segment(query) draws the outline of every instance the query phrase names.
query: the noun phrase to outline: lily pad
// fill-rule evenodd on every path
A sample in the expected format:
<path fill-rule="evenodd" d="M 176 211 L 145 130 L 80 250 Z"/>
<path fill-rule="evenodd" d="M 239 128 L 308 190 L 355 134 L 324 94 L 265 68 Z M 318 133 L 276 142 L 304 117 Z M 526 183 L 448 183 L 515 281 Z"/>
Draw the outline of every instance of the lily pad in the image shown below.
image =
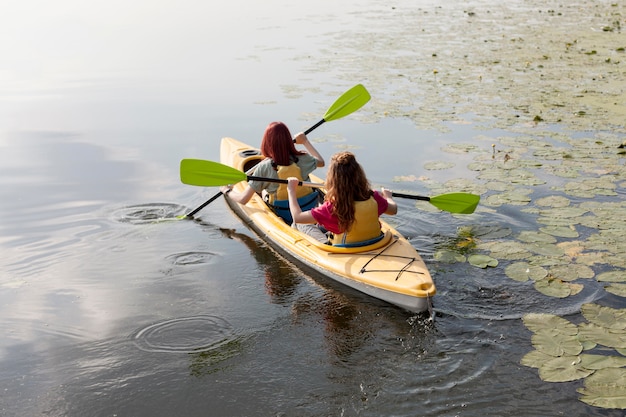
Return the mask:
<path fill-rule="evenodd" d="M 534 281 L 540 280 L 546 277 L 548 273 L 546 269 L 540 266 L 532 265 L 526 262 L 517 262 L 510 265 L 505 268 L 505 274 L 512 279 L 522 282 L 528 281 L 530 279 Z"/>
<path fill-rule="evenodd" d="M 443 170 L 451 168 L 455 166 L 455 164 L 450 162 L 438 161 L 434 161 L 432 162 L 428 162 L 424 164 L 424 168 L 427 170 Z"/>
<path fill-rule="evenodd" d="M 600 345 L 613 348 L 618 348 L 622 349 L 626 348 L 626 333 L 612 332 L 605 327 L 590 323 L 583 323 L 579 325 L 579 336 L 582 341 L 591 341 Z"/>
<path fill-rule="evenodd" d="M 555 243 L 556 239 L 554 236 L 547 234 L 535 231 L 523 231 L 518 235 L 518 239 L 523 242 L 530 243 Z"/>
<path fill-rule="evenodd" d="M 485 243 L 477 245 L 480 248 L 485 248 L 490 251 L 491 256 L 498 259 L 519 260 L 527 258 L 533 255 L 528 250 L 524 244 L 514 241 L 497 241 L 493 242 Z"/>
<path fill-rule="evenodd" d="M 569 206 L 571 202 L 568 198 L 561 196 L 548 196 L 550 197 L 545 197 L 535 200 L 535 204 L 539 206 L 552 207 L 558 207 L 560 208 Z"/>
<path fill-rule="evenodd" d="M 552 279 L 546 279 L 535 282 L 534 286 L 536 290 L 548 296 L 559 298 L 563 298 L 568 297 L 571 293 L 571 288 L 565 283 L 560 280 Z"/>
<path fill-rule="evenodd" d="M 582 352 L 583 348 L 581 343 L 576 335 L 570 335 L 555 329 L 544 329 L 536 331 L 531 339 L 533 346 L 538 350 L 549 355 L 555 356 L 572 355 L 577 355 Z"/>
<path fill-rule="evenodd" d="M 590 405 L 597 407 L 616 409 L 626 409 L 626 369 L 622 368 L 605 368 L 597 371 L 592 375 L 586 378 L 584 383 L 584 387 L 577 390 L 582 395 L 580 400 Z"/>
<path fill-rule="evenodd" d="M 587 369 L 593 370 L 597 370 L 607 368 L 618 368 L 626 366 L 626 357 L 622 356 L 599 355 L 595 354 L 582 354 L 578 357 L 580 357 L 582 366 Z"/>
<path fill-rule="evenodd" d="M 498 265 L 498 260 L 489 256 L 485 255 L 476 254 L 468 256 L 468 262 L 472 265 L 480 268 L 495 267 Z"/>
<path fill-rule="evenodd" d="M 613 271 L 605 272 L 600 274 L 595 278 L 600 282 L 610 282 L 614 283 L 621 282 L 626 282 L 626 271 L 617 270 Z"/>
<path fill-rule="evenodd" d="M 584 317 L 591 323 L 610 329 L 614 329 L 621 330 L 626 329 L 626 309 L 615 309 L 610 307 L 597 305 L 597 304 L 588 303 L 581 306 L 581 311 Z"/>
<path fill-rule="evenodd" d="M 539 375 L 542 380 L 549 382 L 563 382 L 574 381 L 591 375 L 594 371 L 587 369 L 582 366 L 580 358 L 577 356 L 563 356 L 561 357 L 557 357 L 542 364 L 539 368 Z"/>
<path fill-rule="evenodd" d="M 615 283 L 605 287 L 606 291 L 615 295 L 622 297 L 626 297 L 626 284 L 621 284 Z"/>
<path fill-rule="evenodd" d="M 569 265 L 561 265 L 555 266 L 550 268 L 549 272 L 552 277 L 557 278 L 563 281 L 574 281 L 581 278 L 587 278 L 585 279 L 593 278 L 595 274 L 591 268 L 585 265 L 575 264 Z"/>
<path fill-rule="evenodd" d="M 449 250 L 438 250 L 434 255 L 434 259 L 439 262 L 452 264 L 453 263 L 461 263 L 466 261 L 466 257 L 460 253 Z"/>
<path fill-rule="evenodd" d="M 554 333 L 562 333 L 566 335 L 573 336 L 578 335 L 578 328 L 576 325 L 565 319 L 556 315 L 547 313 L 529 313 L 522 318 L 524 325 L 530 330 L 534 332 L 546 331 L 550 331 Z"/>
<path fill-rule="evenodd" d="M 544 363 L 554 358 L 554 356 L 545 353 L 538 350 L 532 350 L 522 357 L 519 364 L 529 367 L 538 368 Z"/>
<path fill-rule="evenodd" d="M 540 228 L 539 230 L 542 232 L 553 236 L 567 238 L 578 238 L 579 234 L 575 227 L 571 224 L 567 226 L 562 226 L 552 225 Z"/>

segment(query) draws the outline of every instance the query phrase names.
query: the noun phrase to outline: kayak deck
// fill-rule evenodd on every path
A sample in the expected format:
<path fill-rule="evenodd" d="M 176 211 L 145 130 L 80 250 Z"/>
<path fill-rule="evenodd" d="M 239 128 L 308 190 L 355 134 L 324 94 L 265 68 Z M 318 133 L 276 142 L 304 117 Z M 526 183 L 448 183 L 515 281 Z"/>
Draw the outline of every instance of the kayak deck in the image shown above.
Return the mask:
<path fill-rule="evenodd" d="M 413 312 L 422 312 L 431 308 L 431 298 L 436 294 L 436 289 L 428 269 L 419 254 L 412 245 L 384 220 L 380 219 L 384 236 L 381 240 L 371 245 L 358 247 L 342 248 L 322 243 L 287 224 L 271 210 L 259 195 L 255 194 L 247 204 L 241 205 L 226 197 L 227 204 L 243 222 L 276 250 L 297 263 L 364 293 Z M 246 172 L 264 158 L 257 149 L 231 138 L 222 138 L 220 153 L 220 162 Z M 233 187 L 238 191 L 243 191 L 247 183 L 241 182 Z M 311 175 L 312 182 L 323 182 L 318 178 Z"/>

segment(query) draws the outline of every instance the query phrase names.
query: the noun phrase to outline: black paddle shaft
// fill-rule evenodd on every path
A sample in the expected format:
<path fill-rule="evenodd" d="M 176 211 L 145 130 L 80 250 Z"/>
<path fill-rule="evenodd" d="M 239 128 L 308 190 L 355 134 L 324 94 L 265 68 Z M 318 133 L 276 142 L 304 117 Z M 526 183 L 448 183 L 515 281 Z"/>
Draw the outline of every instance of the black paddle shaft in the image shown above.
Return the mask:
<path fill-rule="evenodd" d="M 411 199 L 425 201 L 430 201 L 430 197 L 408 194 L 399 193 L 395 192 L 392 192 L 392 196 Z"/>

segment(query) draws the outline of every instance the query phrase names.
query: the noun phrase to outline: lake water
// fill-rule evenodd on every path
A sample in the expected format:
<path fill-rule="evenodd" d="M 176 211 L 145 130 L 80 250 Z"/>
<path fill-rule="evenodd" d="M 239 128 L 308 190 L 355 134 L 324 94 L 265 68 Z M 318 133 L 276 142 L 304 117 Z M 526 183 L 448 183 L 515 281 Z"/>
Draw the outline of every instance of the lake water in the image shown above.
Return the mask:
<path fill-rule="evenodd" d="M 374 185 L 431 195 L 445 189 L 473 192 L 471 184 L 483 182 L 469 166 L 480 155 L 511 152 L 510 139 L 534 136 L 548 144 L 603 138 L 612 148 L 626 136 L 618 121 L 623 104 L 623 63 L 613 62 L 594 82 L 608 82 L 572 98 L 580 106 L 565 111 L 531 98 L 541 89 L 509 62 L 494 63 L 525 39 L 529 43 L 547 27 L 564 36 L 586 12 L 588 1 L 551 9 L 532 2 L 470 2 L 401 1 L 394 3 L 343 1 L 302 4 L 280 0 L 261 2 L 237 0 L 217 5 L 208 2 L 24 1 L 4 5 L 0 21 L 0 249 L 0 416 L 622 416 L 622 411 L 590 406 L 578 400 L 581 380 L 557 384 L 542 381 L 535 370 L 519 363 L 532 348 L 531 333 L 520 320 L 526 313 L 549 312 L 580 322 L 580 305 L 596 301 L 623 308 L 623 298 L 606 293 L 600 283 L 589 281 L 578 295 L 554 299 L 506 276 L 502 267 L 481 269 L 466 263 L 447 264 L 434 255 L 465 227 L 488 227 L 515 232 L 537 229 L 537 215 L 509 202 L 480 206 L 475 215 L 457 216 L 415 208 L 411 201 L 399 201 L 400 215 L 390 219 L 423 255 L 436 282 L 435 317 L 417 316 L 302 271 L 276 254 L 233 216 L 221 198 L 202 210 L 195 221 L 175 220 L 219 191 L 181 185 L 178 170 L 181 158 L 219 159 L 219 140 L 226 135 L 257 145 L 267 122 L 282 119 L 295 133 L 313 125 L 342 92 L 360 82 L 372 93 L 372 101 L 354 115 L 324 124 L 309 136 L 327 159 L 339 149 L 353 149 Z M 599 20 L 624 23 L 624 6 L 601 4 L 587 22 L 593 33 L 603 33 Z M 602 196 L 607 202 L 624 202 L 623 157 L 615 156 L 615 196 Z M 548 182 L 536 186 L 533 200 L 551 194 L 567 180 L 543 173 Z M 448 169 L 423 169 L 432 162 L 450 163 Z M 537 114 L 551 123 L 542 128 L 532 121 Z M 559 83 L 568 97 L 570 77 Z M 562 54 L 568 39 L 557 39 Z M 480 191 L 485 202 L 494 189 Z M 616 104 L 599 103 L 600 96 Z M 499 49 L 502 38 L 510 48 Z"/>

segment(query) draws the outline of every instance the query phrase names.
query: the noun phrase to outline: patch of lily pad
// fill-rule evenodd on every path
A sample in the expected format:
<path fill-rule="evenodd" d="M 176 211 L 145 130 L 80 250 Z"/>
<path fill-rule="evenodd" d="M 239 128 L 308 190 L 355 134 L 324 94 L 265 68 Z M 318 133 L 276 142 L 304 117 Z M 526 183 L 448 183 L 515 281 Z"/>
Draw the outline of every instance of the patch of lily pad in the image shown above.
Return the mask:
<path fill-rule="evenodd" d="M 547 382 L 565 382 L 583 379 L 583 387 L 578 389 L 581 401 L 597 407 L 626 410 L 626 309 L 619 309 L 588 303 L 581 307 L 582 316 L 589 321 L 577 324 L 556 315 L 544 313 L 530 313 L 523 317 L 524 324 L 533 333 L 531 340 L 534 349 L 521 358 L 520 363 L 525 366 L 536 368 L 541 379 Z"/>

